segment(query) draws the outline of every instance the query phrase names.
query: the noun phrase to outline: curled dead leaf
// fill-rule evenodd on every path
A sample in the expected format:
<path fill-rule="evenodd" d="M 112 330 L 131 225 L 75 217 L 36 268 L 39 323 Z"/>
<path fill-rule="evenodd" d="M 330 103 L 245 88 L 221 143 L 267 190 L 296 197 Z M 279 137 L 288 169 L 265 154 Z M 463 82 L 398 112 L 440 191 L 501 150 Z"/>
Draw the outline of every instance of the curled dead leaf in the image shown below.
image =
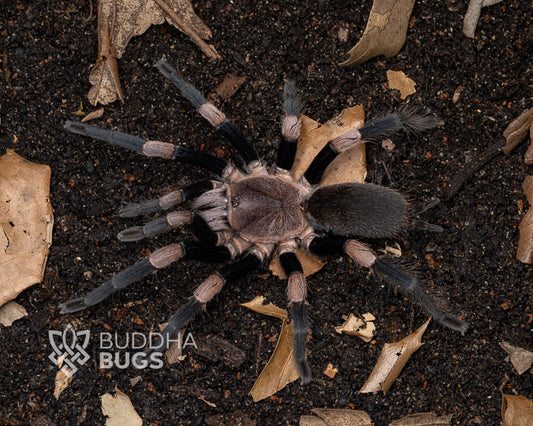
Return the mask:
<path fill-rule="evenodd" d="M 366 393 L 382 391 L 386 394 L 400 373 L 412 354 L 422 346 L 421 339 L 431 319 L 430 318 L 418 329 L 405 338 L 395 343 L 386 343 L 383 348 L 378 360 L 369 377 L 361 389 L 359 393 Z"/>
<path fill-rule="evenodd" d="M 388 86 L 391 89 L 396 89 L 400 91 L 400 95 L 401 99 L 405 99 L 409 95 L 416 93 L 415 87 L 416 83 L 411 79 L 405 75 L 402 71 L 396 71 L 388 70 L 386 74 L 387 74 Z"/>
<path fill-rule="evenodd" d="M 529 131 L 531 143 L 528 149 L 526 152 L 524 160 L 526 164 L 530 165 L 533 164 L 533 108 L 530 109 L 525 111 L 517 118 L 512 122 L 508 126 L 504 131 L 503 135 L 506 139 L 506 143 L 502 149 L 505 154 L 509 154 L 526 136 Z"/>
<path fill-rule="evenodd" d="M 530 206 L 533 206 L 533 175 L 528 175 L 524 180 L 522 186 L 530 207 L 522 219 L 519 225 L 519 230 L 520 234 L 516 257 L 519 261 L 530 265 L 533 261 L 533 208 Z"/>
<path fill-rule="evenodd" d="M 102 116 L 104 112 L 104 108 L 100 108 L 98 109 L 93 111 L 87 114 L 81 121 L 81 122 L 85 122 L 102 117 Z"/>
<path fill-rule="evenodd" d="M 501 413 L 504 426 L 531 426 L 533 423 L 533 402 L 524 396 L 520 395 L 511 395 L 502 393 L 502 400 Z"/>
<path fill-rule="evenodd" d="M 13 299 L 21 292 L 32 285 L 41 281 L 43 276 L 49 249 L 52 241 L 53 213 L 49 198 L 50 181 L 51 171 L 49 166 L 37 164 L 26 160 L 11 150 L 7 150 L 6 154 L 0 157 L 0 306 Z"/>
<path fill-rule="evenodd" d="M 106 426 L 121 426 L 125 425 L 134 426 L 142 426 L 142 419 L 138 414 L 133 406 L 129 397 L 117 388 L 115 388 L 115 396 L 108 392 L 100 397 L 102 405 L 102 413 L 107 417 L 106 422 Z"/>
<path fill-rule="evenodd" d="M 463 27 L 462 31 L 465 36 L 470 38 L 474 38 L 474 33 L 478 23 L 482 8 L 488 6 L 496 4 L 503 0 L 470 0 L 463 22 Z"/>
<path fill-rule="evenodd" d="M 299 378 L 293 356 L 293 346 L 294 332 L 292 326 L 289 322 L 287 311 L 276 306 L 271 303 L 264 305 L 264 296 L 259 296 L 252 300 L 241 305 L 265 315 L 273 316 L 282 320 L 282 325 L 279 337 L 277 341 L 276 346 L 269 361 L 257 379 L 249 393 L 255 403 L 270 396 L 282 389 L 289 383 L 294 381 Z"/>
<path fill-rule="evenodd" d="M 349 58 L 339 65 L 344 66 L 357 65 L 377 56 L 383 55 L 388 58 L 397 54 L 401 49 L 405 41 L 410 17 L 415 1 L 413 0 L 374 0 L 367 24 L 362 37 L 356 45 L 348 52 Z"/>

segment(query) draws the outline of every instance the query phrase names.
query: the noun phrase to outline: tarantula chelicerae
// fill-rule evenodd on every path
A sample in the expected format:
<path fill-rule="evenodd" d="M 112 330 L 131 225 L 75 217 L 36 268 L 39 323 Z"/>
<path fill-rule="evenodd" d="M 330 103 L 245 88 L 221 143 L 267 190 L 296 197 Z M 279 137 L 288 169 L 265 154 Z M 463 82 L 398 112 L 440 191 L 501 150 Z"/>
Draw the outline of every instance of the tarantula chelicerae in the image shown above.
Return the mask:
<path fill-rule="evenodd" d="M 299 375 L 304 383 L 311 381 L 311 372 L 306 359 L 305 343 L 309 328 L 306 300 L 306 280 L 294 251 L 299 248 L 321 255 L 344 252 L 360 265 L 385 278 L 420 303 L 426 312 L 444 326 L 462 332 L 468 328 L 466 323 L 442 311 L 424 291 L 416 279 L 386 260 L 378 257 L 367 245 L 352 238 L 381 238 L 396 236 L 408 224 L 408 205 L 403 197 L 391 189 L 371 184 L 347 183 L 318 187 L 319 182 L 325 169 L 340 152 L 367 141 L 384 139 L 401 130 L 421 132 L 441 123 L 433 116 L 418 116 L 406 111 L 373 120 L 356 130 L 350 130 L 329 142 L 317 155 L 301 179 L 295 179 L 290 172 L 296 152 L 296 142 L 300 132 L 300 117 L 301 103 L 296 94 L 294 83 L 287 80 L 284 89 L 284 115 L 277 164 L 269 167 L 260 160 L 254 147 L 228 119 L 194 87 L 183 79 L 167 62 L 160 60 L 157 65 L 158 70 L 173 83 L 207 121 L 229 140 L 235 151 L 232 162 L 182 146 L 158 141 L 148 141 L 137 137 L 76 122 L 67 122 L 65 126 L 69 131 L 133 150 L 150 157 L 160 157 L 205 168 L 216 176 L 215 180 L 197 182 L 156 199 L 127 205 L 119 212 L 122 217 L 132 217 L 169 209 L 190 201 L 191 210 L 172 210 L 164 216 L 141 226 L 129 228 L 117 234 L 120 241 L 135 241 L 184 225 L 190 225 L 197 240 L 175 243 L 156 250 L 146 259 L 120 272 L 85 296 L 61 304 L 61 313 L 75 312 L 94 305 L 126 286 L 182 258 L 224 263 L 236 259 L 211 275 L 197 287 L 192 296 L 169 320 L 158 347 L 166 348 L 169 339 L 187 324 L 226 284 L 252 271 L 274 256 L 278 256 L 288 277 L 287 293 L 294 334 L 294 357 Z"/>

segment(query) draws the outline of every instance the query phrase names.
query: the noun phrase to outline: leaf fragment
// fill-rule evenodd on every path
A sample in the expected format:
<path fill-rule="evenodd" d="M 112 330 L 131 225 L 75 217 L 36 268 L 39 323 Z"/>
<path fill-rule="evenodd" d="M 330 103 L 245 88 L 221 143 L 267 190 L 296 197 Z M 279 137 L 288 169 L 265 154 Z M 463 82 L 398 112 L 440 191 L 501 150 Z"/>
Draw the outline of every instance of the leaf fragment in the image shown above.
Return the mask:
<path fill-rule="evenodd" d="M 59 370 L 56 374 L 55 383 L 54 393 L 54 397 L 58 400 L 60 395 L 68 386 L 72 380 L 74 376 L 71 371 L 68 367 L 64 367 Z"/>
<path fill-rule="evenodd" d="M 509 359 L 517 371 L 519 375 L 521 375 L 530 369 L 533 363 L 533 352 L 527 350 L 519 347 L 513 346 L 506 342 L 499 342 L 500 346 L 506 351 L 509 356 Z"/>
<path fill-rule="evenodd" d="M 233 96 L 239 89 L 246 79 L 246 77 L 232 76 L 227 76 L 215 89 L 215 93 L 220 99 L 224 100 L 229 98 Z"/>
<path fill-rule="evenodd" d="M 13 299 L 21 292 L 32 285 L 41 281 L 43 276 L 49 249 L 52 241 L 53 215 L 49 197 L 51 171 L 49 166 L 33 163 L 24 159 L 13 151 L 8 149 L 6 154 L 0 157 L 0 306 Z"/>
<path fill-rule="evenodd" d="M 385 344 L 379 357 L 369 377 L 359 392 L 366 393 L 382 391 L 386 394 L 400 373 L 412 354 L 422 346 L 421 339 L 431 319 L 430 318 L 418 329 L 403 339 L 397 342 Z"/>
<path fill-rule="evenodd" d="M 289 383 L 294 381 L 299 378 L 293 356 L 293 346 L 294 332 L 292 326 L 289 322 L 287 311 L 276 306 L 271 303 L 267 305 L 263 304 L 265 297 L 259 296 L 250 301 L 241 305 L 257 312 L 278 318 L 282 320 L 282 325 L 279 337 L 275 348 L 269 361 L 257 379 L 249 393 L 255 403 L 270 396 L 282 389 Z"/>
<path fill-rule="evenodd" d="M 376 319 L 372 314 L 368 313 L 363 315 L 363 319 L 357 318 L 354 314 L 350 313 L 348 317 L 342 317 L 347 319 L 345 321 L 341 326 L 335 327 L 336 332 L 340 334 L 343 333 L 349 335 L 360 337 L 363 341 L 367 342 L 367 343 L 371 341 L 375 333 L 375 325 L 372 321 Z"/>
<path fill-rule="evenodd" d="M 397 54 L 401 49 L 405 41 L 410 17 L 415 1 L 416 0 L 374 0 L 367 24 L 362 37 L 356 45 L 348 52 L 349 58 L 339 65 L 344 66 L 357 65 L 377 56 L 383 55 L 388 58 Z"/>
<path fill-rule="evenodd" d="M 415 87 L 416 83 L 411 79 L 405 75 L 402 71 L 398 71 L 388 70 L 386 74 L 387 74 L 388 85 L 390 89 L 396 89 L 400 91 L 400 95 L 401 99 L 405 99 L 409 95 L 416 93 Z"/>
<path fill-rule="evenodd" d="M 310 411 L 315 415 L 305 415 L 300 417 L 300 426 L 374 426 L 368 413 L 359 410 L 341 409 L 315 408 Z"/>
<path fill-rule="evenodd" d="M 296 249 L 295 253 L 302 267 L 303 272 L 306 277 L 314 274 L 320 270 L 324 266 L 326 262 L 320 257 L 312 253 L 310 253 L 300 249 Z M 269 266 L 269 270 L 276 276 L 283 280 L 288 278 L 281 264 L 279 257 L 274 257 L 271 262 Z"/>
<path fill-rule="evenodd" d="M 533 402 L 524 396 L 520 395 L 511 395 L 502 393 L 502 400 L 501 413 L 503 422 L 503 426 L 533 426 Z"/>
<path fill-rule="evenodd" d="M 439 416 L 432 412 L 427 413 L 417 413 L 406 416 L 400 419 L 394 421 L 389 424 L 389 426 L 427 426 L 450 425 L 451 423 L 452 415 Z"/>
<path fill-rule="evenodd" d="M 117 388 L 114 389 L 115 395 L 108 393 L 105 394 L 100 397 L 102 405 L 102 413 L 107 417 L 106 422 L 106 426 L 121 426 L 125 425 L 132 426 L 142 426 L 142 419 L 138 414 L 133 406 L 129 397 Z"/>
<path fill-rule="evenodd" d="M 28 313 L 24 307 L 13 301 L 11 301 L 0 307 L 0 322 L 3 326 L 8 327 L 12 325 L 15 321 L 24 317 L 28 315 Z"/>
<path fill-rule="evenodd" d="M 93 111 L 87 114 L 81 121 L 81 122 L 85 122 L 102 117 L 102 116 L 104 112 L 104 108 L 100 108 L 98 109 Z"/>

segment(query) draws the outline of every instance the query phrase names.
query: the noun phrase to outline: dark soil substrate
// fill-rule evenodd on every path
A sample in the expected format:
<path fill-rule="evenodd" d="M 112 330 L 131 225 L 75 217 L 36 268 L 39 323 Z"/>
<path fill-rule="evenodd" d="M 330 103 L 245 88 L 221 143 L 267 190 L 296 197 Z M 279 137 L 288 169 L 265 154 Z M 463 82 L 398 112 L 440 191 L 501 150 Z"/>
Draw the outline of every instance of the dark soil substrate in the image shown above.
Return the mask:
<path fill-rule="evenodd" d="M 309 279 L 313 331 L 308 355 L 316 380 L 306 388 L 293 382 L 273 397 L 255 404 L 247 394 L 273 350 L 280 323 L 239 306 L 259 294 L 285 307 L 285 282 L 253 276 L 227 288 L 188 329 L 200 340 L 212 335 L 222 338 L 246 353 L 238 367 L 188 350 L 184 362 L 158 370 L 98 370 L 98 341 L 91 341 L 90 358 L 57 401 L 53 396 L 56 368 L 50 361 L 49 330 L 62 330 L 69 323 L 92 332 L 148 332 L 170 316 L 213 266 L 187 262 L 160 272 L 84 313 L 60 316 L 57 304 L 89 291 L 109 276 L 176 238 L 174 232 L 138 244 L 120 244 L 116 233 L 143 220 L 121 220 L 116 213 L 123 202 L 156 197 L 170 187 L 206 177 L 200 170 L 147 158 L 64 132 L 61 125 L 83 104 L 85 112 L 93 109 L 87 101 L 89 71 L 97 55 L 96 20 L 86 1 L 16 2 L 9 0 L 0 6 L 0 51 L 7 54 L 10 83 L 0 78 L 1 101 L 0 152 L 10 147 L 27 159 L 52 166 L 51 196 L 55 214 L 54 238 L 43 282 L 25 291 L 16 299 L 30 314 L 0 332 L 0 423 L 13 424 L 103 424 L 100 396 L 117 388 L 127 393 L 146 424 L 234 424 L 250 419 L 259 424 L 294 424 L 314 407 L 349 408 L 367 411 L 378 426 L 411 413 L 429 411 L 453 415 L 453 424 L 499 425 L 502 384 L 504 393 L 532 396 L 531 373 L 518 377 L 498 343 L 503 341 L 532 350 L 531 268 L 515 260 L 519 222 L 527 206 L 520 184 L 531 169 L 523 164 L 524 142 L 509 156 L 500 155 L 473 176 L 455 197 L 422 214 L 422 219 L 446 229 L 440 234 L 411 231 L 394 240 L 375 242 L 376 249 L 400 243 L 403 264 L 423 278 L 426 286 L 472 326 L 464 336 L 431 323 L 423 341 L 388 394 L 358 394 L 385 342 L 397 341 L 427 320 L 421 309 L 349 261 L 334 256 L 322 271 Z M 361 36 L 372 2 L 325 1 L 272 3 L 248 1 L 195 3 L 195 9 L 214 32 L 213 43 L 224 58 L 219 64 L 207 59 L 188 38 L 166 24 L 133 39 L 119 64 L 126 102 L 110 104 L 97 124 L 153 139 L 170 140 L 212 152 L 227 145 L 162 78 L 152 65 L 163 55 L 205 93 L 210 93 L 228 74 L 248 77 L 235 96 L 221 104 L 224 111 L 254 142 L 263 157 L 274 159 L 279 133 L 282 82 L 289 77 L 295 79 L 306 100 L 305 112 L 322 123 L 349 106 L 362 103 L 368 116 L 411 105 L 429 109 L 445 120 L 445 125 L 422 138 L 398 139 L 392 154 L 372 145 L 368 149 L 368 181 L 392 187 L 409 196 L 415 210 L 434 197 L 444 198 L 447 185 L 463 166 L 500 139 L 507 124 L 531 104 L 532 12 L 530 1 L 507 1 L 483 10 L 474 41 L 463 37 L 461 29 L 467 1 L 416 1 L 406 44 L 397 57 L 375 59 L 355 68 L 341 68 L 337 65 Z M 357 338 L 335 334 L 334 327 L 349 313 L 372 312 L 377 318 L 375 344 L 364 344 Z M 417 93 L 402 102 L 397 91 L 386 88 L 386 70 L 402 70 L 417 83 Z M 343 22 L 350 26 L 349 41 L 339 42 L 338 29 Z M 329 362 L 340 371 L 333 379 L 322 374 Z M 456 104 L 451 100 L 458 86 L 464 87 Z M 143 379 L 132 387 L 130 380 L 138 375 Z M 217 405 L 210 407 L 200 397 Z"/>

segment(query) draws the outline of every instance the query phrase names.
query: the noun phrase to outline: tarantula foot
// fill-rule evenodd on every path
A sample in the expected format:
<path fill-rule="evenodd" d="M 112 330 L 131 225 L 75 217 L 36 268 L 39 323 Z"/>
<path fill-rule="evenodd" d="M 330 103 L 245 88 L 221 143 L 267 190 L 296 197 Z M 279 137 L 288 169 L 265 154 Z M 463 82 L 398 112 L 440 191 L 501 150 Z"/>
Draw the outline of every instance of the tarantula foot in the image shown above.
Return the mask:
<path fill-rule="evenodd" d="M 86 309 L 88 306 L 85 301 L 83 297 L 79 298 L 78 298 L 70 300 L 59 305 L 61 315 L 62 314 L 64 314 L 76 312 Z"/>
<path fill-rule="evenodd" d="M 295 358 L 295 363 L 297 371 L 303 385 L 305 385 L 309 384 L 312 380 L 312 374 L 311 369 L 308 363 L 305 359 L 301 360 L 296 360 Z"/>
<path fill-rule="evenodd" d="M 149 200 L 144 202 L 138 203 L 125 204 L 120 208 L 119 212 L 119 216 L 125 218 L 130 218 L 139 216 L 147 214 L 155 211 L 160 210 L 159 202 L 158 198 L 154 200 Z"/>
<path fill-rule="evenodd" d="M 452 315 L 444 313 L 439 317 L 435 317 L 434 319 L 441 324 L 455 331 L 461 332 L 463 335 L 467 331 L 469 327 L 467 323 Z"/>

